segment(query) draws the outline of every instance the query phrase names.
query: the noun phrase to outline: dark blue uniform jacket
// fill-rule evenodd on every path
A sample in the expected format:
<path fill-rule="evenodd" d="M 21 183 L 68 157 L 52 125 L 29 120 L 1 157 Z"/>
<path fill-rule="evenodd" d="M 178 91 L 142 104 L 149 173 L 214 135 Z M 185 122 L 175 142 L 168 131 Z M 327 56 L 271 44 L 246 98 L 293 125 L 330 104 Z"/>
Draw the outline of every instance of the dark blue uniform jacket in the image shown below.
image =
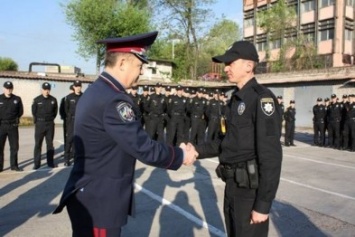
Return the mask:
<path fill-rule="evenodd" d="M 74 140 L 76 151 L 76 161 L 65 188 L 59 205 L 54 213 L 60 212 L 66 204 L 71 195 L 75 195 L 92 216 L 94 227 L 105 228 L 113 228 L 123 226 L 127 221 L 127 216 L 133 213 L 133 182 L 136 159 L 146 164 L 158 167 L 175 170 L 179 168 L 183 161 L 183 151 L 179 148 L 166 145 L 152 140 L 143 129 L 141 123 L 137 118 L 138 109 L 120 83 L 104 71 L 95 82 L 85 91 L 77 105 L 74 129 Z"/>

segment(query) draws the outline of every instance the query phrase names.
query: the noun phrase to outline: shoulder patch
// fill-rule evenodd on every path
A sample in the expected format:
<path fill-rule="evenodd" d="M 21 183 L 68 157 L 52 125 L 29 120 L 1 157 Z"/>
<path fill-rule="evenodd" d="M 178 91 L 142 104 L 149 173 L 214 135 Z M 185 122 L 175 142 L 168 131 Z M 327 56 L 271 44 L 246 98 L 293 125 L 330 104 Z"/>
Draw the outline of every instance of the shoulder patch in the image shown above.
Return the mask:
<path fill-rule="evenodd" d="M 261 108 L 264 114 L 268 116 L 271 116 L 275 111 L 275 107 L 274 100 L 270 97 L 266 97 L 268 98 L 261 98 L 260 102 L 261 104 Z"/>
<path fill-rule="evenodd" d="M 119 102 L 116 107 L 118 113 L 121 120 L 125 122 L 131 122 L 135 120 L 135 114 L 133 110 L 132 111 L 132 106 L 126 102 Z"/>

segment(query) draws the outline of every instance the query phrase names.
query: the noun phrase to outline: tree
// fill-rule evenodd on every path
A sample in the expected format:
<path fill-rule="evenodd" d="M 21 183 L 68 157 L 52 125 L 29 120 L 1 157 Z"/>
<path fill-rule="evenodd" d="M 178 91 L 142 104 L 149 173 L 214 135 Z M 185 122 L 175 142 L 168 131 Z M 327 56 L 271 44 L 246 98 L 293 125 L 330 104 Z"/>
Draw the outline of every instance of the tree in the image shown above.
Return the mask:
<path fill-rule="evenodd" d="M 268 41 L 271 42 L 279 40 L 281 46 L 279 56 L 277 60 L 270 63 L 271 71 L 276 71 L 274 72 L 297 69 L 296 70 L 312 68 L 317 64 L 315 57 L 316 53 L 316 48 L 313 42 L 306 37 L 303 33 L 298 30 L 297 25 L 297 16 L 293 6 L 288 6 L 286 0 L 279 0 L 273 4 L 266 10 L 258 12 L 256 17 L 257 26 L 261 28 L 267 35 Z M 267 49 L 266 59 L 269 60 L 269 49 Z"/>
<path fill-rule="evenodd" d="M 206 21 L 211 11 L 205 7 L 216 1 L 214 0 L 183 0 L 185 1 L 177 0 L 154 0 L 154 8 L 159 19 L 158 20 L 159 28 L 165 29 L 168 31 L 167 36 L 167 40 L 180 39 L 180 43 L 177 45 L 177 49 L 181 46 L 184 50 L 184 58 L 185 70 L 189 72 L 189 78 L 196 78 L 197 73 L 197 57 L 199 53 L 199 39 L 203 33 L 203 25 Z M 176 60 L 180 60 L 178 57 Z"/>
<path fill-rule="evenodd" d="M 222 54 L 236 41 L 241 39 L 241 31 L 239 26 L 236 22 L 226 19 L 222 18 L 214 24 L 208 33 L 200 41 L 200 53 L 198 59 L 198 64 L 199 66 L 197 71 L 198 75 L 202 75 L 208 72 L 211 72 L 210 66 L 211 64 L 211 57 Z"/>
<path fill-rule="evenodd" d="M 143 1 L 103 0 L 99 1 L 95 0 L 73 0 L 66 5 L 62 5 L 65 12 L 67 21 L 74 29 L 75 33 L 73 36 L 74 40 L 78 42 L 79 46 L 77 53 L 86 59 L 96 55 L 96 59 L 97 74 L 98 72 L 104 57 L 104 45 L 100 45 L 96 44 L 96 41 L 110 37 L 117 37 L 137 34 L 149 31 L 150 29 L 150 15 Z"/>
<path fill-rule="evenodd" d="M 10 58 L 3 57 L 5 58 L 0 57 L 0 71 L 18 71 L 18 65 L 15 61 Z"/>

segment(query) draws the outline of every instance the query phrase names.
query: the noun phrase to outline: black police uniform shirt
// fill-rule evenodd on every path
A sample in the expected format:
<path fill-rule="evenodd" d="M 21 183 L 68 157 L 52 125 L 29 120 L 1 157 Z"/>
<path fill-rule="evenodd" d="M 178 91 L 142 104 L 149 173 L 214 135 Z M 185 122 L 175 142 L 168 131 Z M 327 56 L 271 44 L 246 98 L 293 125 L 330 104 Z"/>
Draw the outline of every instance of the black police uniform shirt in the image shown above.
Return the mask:
<path fill-rule="evenodd" d="M 265 87 L 258 84 L 255 77 L 247 82 L 241 90 L 237 88 L 232 95 L 226 109 L 226 116 L 227 130 L 225 136 L 217 139 L 211 142 L 196 146 L 196 149 L 199 154 L 199 158 L 213 157 L 219 155 L 219 160 L 221 164 L 234 164 L 243 161 L 256 159 L 259 166 L 259 186 L 257 192 L 256 200 L 253 209 L 261 213 L 269 213 L 271 207 L 272 201 L 275 197 L 280 177 L 282 154 L 282 150 L 280 141 L 281 133 L 281 112 L 277 104 L 277 100 L 273 93 Z"/>
<path fill-rule="evenodd" d="M 75 116 L 76 107 L 79 100 L 83 93 L 81 92 L 78 94 L 72 93 L 68 95 L 67 96 L 65 102 L 65 111 L 67 118 L 70 118 Z"/>
<path fill-rule="evenodd" d="M 224 106 L 222 101 L 214 99 L 212 99 L 211 101 L 210 99 L 209 105 L 208 105 L 206 113 L 209 119 L 214 118 L 219 118 L 222 114 L 223 106 Z"/>
<path fill-rule="evenodd" d="M 183 151 L 179 148 L 156 142 L 143 130 L 140 120 L 137 120 L 135 108 L 132 100 L 119 82 L 105 71 L 99 77 L 85 92 L 78 102 L 74 127 L 74 140 L 76 151 L 76 160 L 68 181 L 66 185 L 59 205 L 54 213 L 60 212 L 66 204 L 71 195 L 75 195 L 82 205 L 88 210 L 91 215 L 94 226 L 115 228 L 125 225 L 127 221 L 127 215 L 133 214 L 134 173 L 136 160 L 157 167 L 176 170 L 183 164 Z"/>
<path fill-rule="evenodd" d="M 23 106 L 22 101 L 20 97 L 13 94 L 10 95 L 10 97 L 6 97 L 5 94 L 1 94 L 0 97 L 0 122 L 7 123 L 19 123 L 19 119 L 23 114 Z"/>
<path fill-rule="evenodd" d="M 205 111 L 206 113 L 207 104 L 206 100 L 204 98 L 200 98 L 196 97 L 194 98 L 193 98 L 189 106 L 190 106 L 189 110 L 190 108 L 191 117 L 194 118 L 204 119 Z"/>
<path fill-rule="evenodd" d="M 57 115 L 58 111 L 58 106 L 56 98 L 51 95 L 48 95 L 48 97 L 44 97 L 43 95 L 39 95 L 33 100 L 32 109 L 32 114 L 34 117 L 35 122 L 42 121 L 53 121 Z"/>
<path fill-rule="evenodd" d="M 289 107 L 288 107 L 285 112 L 284 115 L 285 121 L 290 122 L 294 122 L 296 119 L 296 112 L 295 108 Z"/>
<path fill-rule="evenodd" d="M 151 94 L 147 104 L 148 108 L 147 109 L 151 115 L 161 115 L 165 113 L 167 108 L 167 98 L 162 94 Z"/>
<path fill-rule="evenodd" d="M 186 112 L 186 100 L 183 96 L 179 96 L 175 95 L 173 96 L 171 96 L 168 101 L 168 113 L 170 117 L 175 116 L 185 116 Z"/>
<path fill-rule="evenodd" d="M 313 110 L 314 118 L 313 116 L 313 121 L 316 122 L 325 122 L 326 118 L 327 112 L 325 105 L 320 105 L 316 104 L 315 106 L 314 104 Z"/>
<path fill-rule="evenodd" d="M 330 122 L 341 122 L 343 110 L 343 104 L 337 102 L 329 105 L 329 118 Z"/>

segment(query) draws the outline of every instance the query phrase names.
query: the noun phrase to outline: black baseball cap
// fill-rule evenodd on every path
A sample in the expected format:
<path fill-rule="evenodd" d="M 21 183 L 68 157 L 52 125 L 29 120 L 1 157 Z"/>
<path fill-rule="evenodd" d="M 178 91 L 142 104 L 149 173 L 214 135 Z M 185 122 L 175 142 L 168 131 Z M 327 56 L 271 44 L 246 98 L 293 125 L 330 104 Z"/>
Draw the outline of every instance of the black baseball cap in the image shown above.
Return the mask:
<path fill-rule="evenodd" d="M 145 85 L 143 87 L 143 91 L 149 91 L 149 86 Z"/>
<path fill-rule="evenodd" d="M 295 104 L 295 100 L 290 100 L 290 104 Z"/>
<path fill-rule="evenodd" d="M 75 82 L 74 80 L 73 86 L 78 87 L 80 86 L 81 88 L 82 84 L 80 80 L 76 80 Z"/>
<path fill-rule="evenodd" d="M 176 90 L 182 90 L 183 89 L 181 85 L 177 85 Z"/>
<path fill-rule="evenodd" d="M 330 100 L 330 99 L 328 97 L 323 100 L 326 102 Z"/>
<path fill-rule="evenodd" d="M 337 97 L 336 94 L 332 94 L 331 97 L 332 99 Z"/>
<path fill-rule="evenodd" d="M 254 45 L 248 41 L 237 41 L 228 49 L 227 49 L 223 55 L 212 57 L 212 61 L 216 63 L 230 63 L 238 59 L 242 59 L 249 60 L 256 62 L 259 62 L 259 58 L 258 54 Z"/>
<path fill-rule="evenodd" d="M 42 85 L 42 89 L 45 90 L 51 90 L 51 86 L 48 82 L 44 82 Z"/>
<path fill-rule="evenodd" d="M 156 83 L 155 87 L 162 87 L 162 83 L 158 82 L 159 83 Z"/>
<path fill-rule="evenodd" d="M 154 31 L 152 32 L 151 32 L 130 36 L 115 38 L 108 38 L 103 40 L 97 41 L 97 43 L 101 43 L 106 45 L 106 52 L 111 52 L 132 53 L 144 63 L 148 63 L 148 58 L 146 54 L 147 49 L 153 44 L 158 34 L 158 31 Z"/>
<path fill-rule="evenodd" d="M 349 96 L 345 94 L 341 97 L 344 99 L 348 97 Z"/>
<path fill-rule="evenodd" d="M 318 99 L 317 97 L 317 102 L 321 102 L 322 100 L 323 99 L 319 97 Z"/>
<path fill-rule="evenodd" d="M 13 83 L 10 81 L 6 81 L 3 86 L 4 88 L 9 89 L 13 89 Z"/>
<path fill-rule="evenodd" d="M 279 95 L 278 97 L 277 95 L 277 99 L 283 99 L 283 97 Z"/>

